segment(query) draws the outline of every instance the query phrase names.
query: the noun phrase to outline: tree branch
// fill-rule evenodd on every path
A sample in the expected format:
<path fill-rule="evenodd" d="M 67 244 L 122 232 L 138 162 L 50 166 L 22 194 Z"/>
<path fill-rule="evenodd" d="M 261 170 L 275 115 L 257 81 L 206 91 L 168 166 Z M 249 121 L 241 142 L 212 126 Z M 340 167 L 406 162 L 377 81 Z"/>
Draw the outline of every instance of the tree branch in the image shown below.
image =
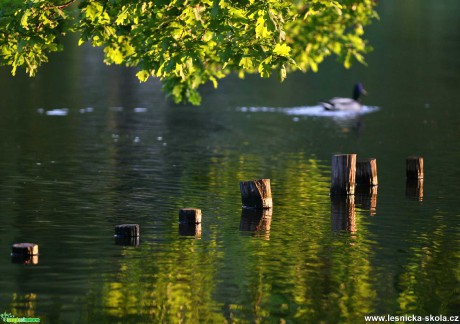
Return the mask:
<path fill-rule="evenodd" d="M 45 7 L 44 10 L 55 9 L 63 9 L 71 5 L 75 2 L 79 0 L 71 0 L 66 3 L 61 5 L 55 6 L 53 6 Z"/>

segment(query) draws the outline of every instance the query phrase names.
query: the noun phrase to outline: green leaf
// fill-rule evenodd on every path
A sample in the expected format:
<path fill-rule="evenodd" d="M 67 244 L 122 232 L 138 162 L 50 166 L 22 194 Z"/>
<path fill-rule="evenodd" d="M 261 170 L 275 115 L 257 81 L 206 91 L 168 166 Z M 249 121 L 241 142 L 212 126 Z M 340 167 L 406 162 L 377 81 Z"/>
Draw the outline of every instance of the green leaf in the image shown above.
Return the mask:
<path fill-rule="evenodd" d="M 271 72 L 271 61 L 272 57 L 270 56 L 261 63 L 259 64 L 258 71 L 261 77 L 263 78 L 267 78 L 270 76 Z"/>
<path fill-rule="evenodd" d="M 136 74 L 136 75 L 138 79 L 142 82 L 143 82 L 147 81 L 150 75 L 148 71 L 142 70 L 140 71 Z"/>
<path fill-rule="evenodd" d="M 255 28 L 256 34 L 256 38 L 263 38 L 268 37 L 270 33 L 269 32 L 266 26 L 266 22 L 263 16 L 259 16 L 259 17 L 256 22 L 256 30 Z"/>
<path fill-rule="evenodd" d="M 284 43 L 282 44 L 277 43 L 273 51 L 275 55 L 276 54 L 284 57 L 289 57 L 289 54 L 291 50 L 291 47 L 290 47 Z"/>
<path fill-rule="evenodd" d="M 22 16 L 21 21 L 21 25 L 24 29 L 28 30 L 29 28 L 28 24 L 28 20 L 30 16 L 33 13 L 29 10 L 25 10 L 24 14 Z"/>

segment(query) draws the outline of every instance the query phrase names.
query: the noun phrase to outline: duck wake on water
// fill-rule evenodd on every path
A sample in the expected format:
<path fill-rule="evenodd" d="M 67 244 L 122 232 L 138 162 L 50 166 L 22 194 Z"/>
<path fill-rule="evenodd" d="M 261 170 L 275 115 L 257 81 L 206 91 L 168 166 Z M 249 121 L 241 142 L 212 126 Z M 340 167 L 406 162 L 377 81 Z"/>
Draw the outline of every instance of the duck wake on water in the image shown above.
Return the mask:
<path fill-rule="evenodd" d="M 361 115 L 375 112 L 379 110 L 379 107 L 362 105 L 360 102 L 361 95 L 366 95 L 367 93 L 360 82 L 354 86 L 352 98 L 343 98 L 337 97 L 327 100 L 319 102 L 318 105 L 310 106 L 302 106 L 286 108 L 262 107 L 242 107 L 238 109 L 243 112 L 267 112 L 282 113 L 294 116 L 329 117 L 335 119 L 353 119 Z"/>

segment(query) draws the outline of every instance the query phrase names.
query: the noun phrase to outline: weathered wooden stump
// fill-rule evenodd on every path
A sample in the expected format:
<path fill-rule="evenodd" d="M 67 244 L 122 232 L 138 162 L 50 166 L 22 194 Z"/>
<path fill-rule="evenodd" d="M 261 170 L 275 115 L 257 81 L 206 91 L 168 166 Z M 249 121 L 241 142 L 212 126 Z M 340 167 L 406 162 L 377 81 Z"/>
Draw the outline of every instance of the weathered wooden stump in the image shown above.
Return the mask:
<path fill-rule="evenodd" d="M 26 264 L 38 264 L 38 245 L 33 243 L 17 243 L 12 245 L 11 258 L 12 263 Z"/>
<path fill-rule="evenodd" d="M 330 189 L 331 196 L 336 195 L 353 195 L 355 191 L 356 169 L 356 154 L 340 154 L 332 156 L 332 166 L 331 187 L 331 191 Z"/>
<path fill-rule="evenodd" d="M 139 237 L 140 233 L 140 229 L 138 224 L 123 224 L 119 225 L 115 225 L 115 237 L 121 238 L 138 237 Z"/>
<path fill-rule="evenodd" d="M 272 196 L 270 184 L 270 179 L 259 179 L 255 180 L 240 182 L 240 190 L 242 199 L 242 203 L 243 207 L 247 208 L 256 209 L 263 209 L 272 208 L 273 206 Z"/>
<path fill-rule="evenodd" d="M 378 185 L 377 170 L 377 164 L 375 158 L 371 158 L 362 160 L 356 162 L 356 184 L 359 186 L 367 186 L 369 187 Z"/>
<path fill-rule="evenodd" d="M 409 179 L 423 179 L 424 177 L 424 168 L 423 157 L 411 156 L 412 157 L 407 157 L 406 162 L 406 178 Z"/>
<path fill-rule="evenodd" d="M 201 223 L 202 215 L 201 209 L 191 208 L 183 208 L 179 210 L 179 223 L 182 224 L 197 224 Z"/>
<path fill-rule="evenodd" d="M 352 233 L 356 232 L 355 202 L 355 198 L 352 194 L 347 196 L 331 196 L 331 216 L 332 230 L 335 232 L 348 232 Z"/>
<path fill-rule="evenodd" d="M 424 191 L 424 179 L 407 178 L 406 181 L 406 197 L 411 199 L 415 199 L 419 201 L 423 201 Z"/>
<path fill-rule="evenodd" d="M 12 245 L 12 249 L 11 254 L 13 256 L 31 256 L 38 255 L 38 245 L 34 243 L 17 243 Z"/>

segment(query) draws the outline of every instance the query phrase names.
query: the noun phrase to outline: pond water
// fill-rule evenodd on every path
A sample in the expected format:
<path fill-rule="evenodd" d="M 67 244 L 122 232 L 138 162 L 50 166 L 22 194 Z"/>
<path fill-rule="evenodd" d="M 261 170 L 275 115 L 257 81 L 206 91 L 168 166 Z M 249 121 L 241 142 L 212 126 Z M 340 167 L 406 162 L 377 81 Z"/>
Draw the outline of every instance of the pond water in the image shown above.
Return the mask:
<path fill-rule="evenodd" d="M 40 318 L 42 323 L 220 323 L 224 322 L 363 323 L 365 315 L 460 315 L 460 185 L 460 58 L 459 2 L 455 0 L 382 1 L 379 8 L 380 19 L 366 31 L 375 50 L 367 58 L 368 65 L 345 70 L 332 60 L 323 63 L 318 74 L 293 74 L 282 85 L 275 79 L 262 80 L 255 76 L 223 79 L 217 90 L 205 86 L 201 107 L 177 106 L 166 100 L 157 81 L 139 85 L 132 70 L 102 65 L 100 52 L 87 47 L 74 48 L 53 58 L 34 80 L 23 76 L 12 78 L 3 67 L 0 76 L 0 313 Z M 379 182 L 378 192 L 345 201 L 330 201 L 331 155 L 339 153 L 357 153 L 359 158 L 377 158 Z M 274 204 L 271 215 L 254 215 L 242 209 L 238 182 L 258 178 L 270 178 Z M 316 105 L 322 98 L 350 95 L 355 81 L 363 82 L 369 94 L 364 98 L 365 114 L 339 116 L 322 113 Z M 18 242 L 36 242 L 41 252 L 35 264 L 14 263 L 10 257 L 11 245 Z M 425 157 L 425 178 L 420 186 L 410 187 L 405 180 L 405 159 L 413 154 Z M 185 232 L 178 225 L 178 210 L 184 206 L 203 209 L 202 229 Z M 141 238 L 135 246 L 116 244 L 113 237 L 115 224 L 139 223 Z"/>

